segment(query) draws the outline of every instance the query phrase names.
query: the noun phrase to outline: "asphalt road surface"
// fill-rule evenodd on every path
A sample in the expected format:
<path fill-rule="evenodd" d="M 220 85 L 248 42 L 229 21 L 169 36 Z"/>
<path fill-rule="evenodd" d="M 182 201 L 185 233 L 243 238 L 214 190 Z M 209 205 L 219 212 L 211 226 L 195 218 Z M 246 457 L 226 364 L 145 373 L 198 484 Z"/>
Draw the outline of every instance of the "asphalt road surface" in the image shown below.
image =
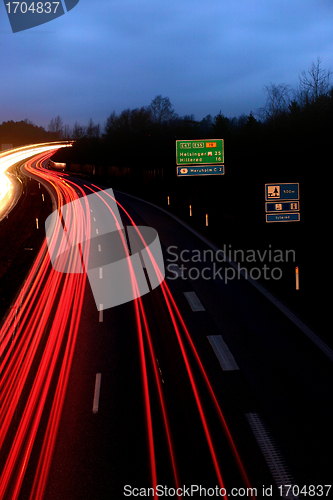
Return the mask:
<path fill-rule="evenodd" d="M 179 497 L 185 496 L 223 498 L 237 497 L 256 498 L 303 498 L 311 496 L 333 497 L 329 486 L 332 476 L 329 453 L 332 448 L 332 352 L 288 316 L 239 273 L 202 239 L 164 211 L 127 195 L 115 192 L 123 226 L 149 226 L 157 231 L 164 255 L 165 279 L 161 285 L 138 299 L 103 311 L 97 309 L 92 291 L 85 274 L 63 275 L 53 270 L 45 247 L 21 298 L 20 306 L 3 333 L 2 372 L 0 395 L 7 414 L 2 416 L 1 499 L 118 499 L 137 496 L 155 497 L 149 489 L 155 487 L 155 496 Z M 30 174 L 49 186 L 57 203 L 69 203 L 78 197 L 103 189 L 83 181 L 45 172 L 45 154 L 37 165 L 32 163 L 28 166 Z M 83 224 L 86 231 L 97 228 L 101 222 L 92 212 Z M 9 389 L 14 397 L 5 399 Z M 24 306 L 26 300 L 32 307 Z"/>

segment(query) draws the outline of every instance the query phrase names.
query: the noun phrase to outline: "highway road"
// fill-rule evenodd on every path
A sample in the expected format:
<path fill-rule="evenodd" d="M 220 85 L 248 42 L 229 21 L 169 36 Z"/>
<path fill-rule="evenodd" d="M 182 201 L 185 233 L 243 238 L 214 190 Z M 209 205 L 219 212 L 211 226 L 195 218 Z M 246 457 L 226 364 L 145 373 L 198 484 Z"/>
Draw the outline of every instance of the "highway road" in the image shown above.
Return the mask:
<path fill-rule="evenodd" d="M 231 264 L 223 262 L 212 246 L 169 214 L 147 203 L 115 191 L 122 226 L 147 226 L 157 230 L 164 257 L 166 278 L 160 286 L 139 298 L 105 310 L 98 310 L 86 273 L 61 273 L 53 269 L 44 243 L 1 331 L 0 420 L 0 499 L 117 499 L 136 496 L 181 498 L 185 496 L 220 498 L 306 498 L 314 495 L 332 498 L 329 452 L 332 447 L 332 353 L 316 336 L 310 335 L 300 322 L 283 311 L 248 280 L 239 275 L 232 279 Z M 93 193 L 99 193 L 105 188 L 44 169 L 50 154 L 43 153 L 34 161 L 27 161 L 25 172 L 47 185 L 55 208 Z M 97 234 L 105 222 L 105 214 L 112 218 L 111 201 L 102 214 L 89 207 L 82 214 L 72 210 L 67 231 L 75 230 L 76 234 Z M 88 261 L 89 245 L 76 245 L 70 257 L 71 265 Z M 63 237 L 60 223 L 54 238 Z"/>

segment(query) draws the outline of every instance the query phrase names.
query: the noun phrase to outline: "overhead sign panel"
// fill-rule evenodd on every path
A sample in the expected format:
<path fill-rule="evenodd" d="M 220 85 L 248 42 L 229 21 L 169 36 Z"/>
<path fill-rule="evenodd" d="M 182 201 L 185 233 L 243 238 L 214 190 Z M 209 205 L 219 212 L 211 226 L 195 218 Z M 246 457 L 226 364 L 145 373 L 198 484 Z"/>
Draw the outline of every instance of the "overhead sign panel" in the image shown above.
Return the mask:
<path fill-rule="evenodd" d="M 199 165 L 224 164 L 224 143 L 223 139 L 206 139 L 202 140 L 176 140 L 176 165 L 192 165 L 194 164 Z"/>
<path fill-rule="evenodd" d="M 292 200 L 299 200 L 299 183 L 272 183 L 270 184 L 265 184 L 266 201 Z"/>
<path fill-rule="evenodd" d="M 221 165 L 217 166 L 195 166 L 177 167 L 177 176 L 193 176 L 202 175 L 200 176 L 207 175 L 224 175 L 224 165 Z"/>

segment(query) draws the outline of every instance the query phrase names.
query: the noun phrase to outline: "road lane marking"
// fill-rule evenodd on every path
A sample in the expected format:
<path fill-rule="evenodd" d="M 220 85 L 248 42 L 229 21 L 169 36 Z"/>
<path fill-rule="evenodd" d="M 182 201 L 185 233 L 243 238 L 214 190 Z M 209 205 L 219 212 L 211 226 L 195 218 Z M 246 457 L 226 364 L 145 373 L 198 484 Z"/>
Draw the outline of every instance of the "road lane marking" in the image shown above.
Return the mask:
<path fill-rule="evenodd" d="M 96 230 L 96 234 L 99 234 L 99 232 L 97 228 Z"/>
<path fill-rule="evenodd" d="M 281 453 L 276 447 L 259 416 L 257 413 L 247 413 L 245 415 L 255 438 L 260 449 L 271 472 L 277 486 L 290 485 L 294 484 L 293 478 L 291 476 L 288 472 Z M 295 499 L 299 497 L 290 493 L 284 498 Z"/>
<path fill-rule="evenodd" d="M 103 272 L 102 274 L 103 269 L 101 266 L 99 269 L 99 278 L 102 279 L 103 277 Z"/>
<path fill-rule="evenodd" d="M 221 335 L 212 335 L 207 337 L 216 355 L 222 368 L 222 370 L 226 371 L 239 370 L 239 368 L 234 358 L 227 345 L 224 341 Z"/>
<path fill-rule="evenodd" d="M 98 251 L 101 252 L 101 246 L 102 245 L 98 244 Z"/>
<path fill-rule="evenodd" d="M 98 412 L 99 406 L 100 393 L 101 379 L 101 373 L 97 373 L 96 376 L 95 383 L 94 396 L 93 403 L 93 407 L 92 411 L 94 414 Z"/>
<path fill-rule="evenodd" d="M 205 309 L 199 299 L 195 292 L 184 292 L 184 294 L 189 303 L 190 307 L 191 307 L 192 311 L 205 311 Z"/>

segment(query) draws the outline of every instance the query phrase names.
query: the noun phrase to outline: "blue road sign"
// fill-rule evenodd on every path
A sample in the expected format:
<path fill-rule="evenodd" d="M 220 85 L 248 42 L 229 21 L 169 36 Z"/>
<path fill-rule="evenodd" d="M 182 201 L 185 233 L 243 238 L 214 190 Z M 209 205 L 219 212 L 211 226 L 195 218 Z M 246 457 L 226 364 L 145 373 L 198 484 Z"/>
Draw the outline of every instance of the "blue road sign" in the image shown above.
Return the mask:
<path fill-rule="evenodd" d="M 298 212 L 292 213 L 294 212 L 291 212 L 287 213 L 282 213 L 276 214 L 270 213 L 266 214 L 266 222 L 283 222 L 300 221 L 300 213 Z"/>
<path fill-rule="evenodd" d="M 265 196 L 266 201 L 294 200 L 299 200 L 299 183 L 272 183 L 270 184 L 265 184 L 265 192 L 266 198 Z"/>
<path fill-rule="evenodd" d="M 266 212 L 276 212 L 280 211 L 281 212 L 289 212 L 298 211 L 300 210 L 300 206 L 299 201 L 292 201 L 290 202 L 286 202 L 270 203 L 266 203 Z"/>
<path fill-rule="evenodd" d="M 200 166 L 191 166 L 185 165 L 187 166 L 177 167 L 177 176 L 196 176 L 201 175 L 199 176 L 210 175 L 224 175 L 224 165 Z"/>

